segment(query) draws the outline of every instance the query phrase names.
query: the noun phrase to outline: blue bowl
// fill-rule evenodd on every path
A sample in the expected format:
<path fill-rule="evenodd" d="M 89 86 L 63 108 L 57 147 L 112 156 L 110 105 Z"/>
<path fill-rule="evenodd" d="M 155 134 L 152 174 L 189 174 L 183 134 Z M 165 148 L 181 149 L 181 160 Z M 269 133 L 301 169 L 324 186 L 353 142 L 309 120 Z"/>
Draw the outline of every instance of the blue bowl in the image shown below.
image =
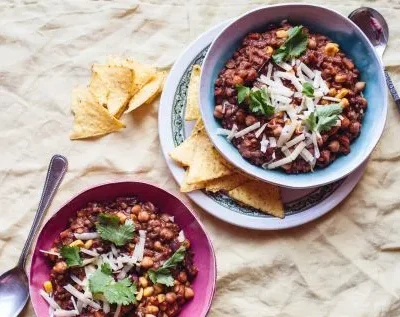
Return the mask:
<path fill-rule="evenodd" d="M 353 171 L 367 159 L 376 145 L 383 131 L 387 114 L 387 93 L 382 64 L 373 47 L 365 35 L 353 22 L 336 11 L 319 6 L 303 4 L 284 4 L 265 7 L 248 12 L 232 22 L 222 31 L 212 43 L 203 63 L 200 84 L 200 108 L 206 130 L 211 140 L 220 153 L 235 166 L 246 173 L 264 181 L 285 187 L 294 188 L 311 188 L 333 182 L 344 177 Z M 368 101 L 368 107 L 362 123 L 361 135 L 351 144 L 351 151 L 348 155 L 340 157 L 327 167 L 319 169 L 312 173 L 300 174 L 288 174 L 280 170 L 267 170 L 250 163 L 243 158 L 235 147 L 222 136 L 216 134 L 217 129 L 220 125 L 213 115 L 214 107 L 214 83 L 220 71 L 231 57 L 236 49 L 240 46 L 243 39 L 250 32 L 266 30 L 268 24 L 281 22 L 284 18 L 294 25 L 302 24 L 314 32 L 326 35 L 339 45 L 342 51 L 353 60 L 361 75 L 361 80 L 366 82 L 365 97 Z"/>

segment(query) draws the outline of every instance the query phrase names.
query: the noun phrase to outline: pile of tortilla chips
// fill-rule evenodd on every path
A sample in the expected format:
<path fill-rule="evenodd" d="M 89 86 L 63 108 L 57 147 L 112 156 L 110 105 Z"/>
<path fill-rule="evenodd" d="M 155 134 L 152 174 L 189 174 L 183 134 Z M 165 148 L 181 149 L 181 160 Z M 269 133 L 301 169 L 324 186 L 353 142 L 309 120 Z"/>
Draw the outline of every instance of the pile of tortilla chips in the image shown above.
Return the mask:
<path fill-rule="evenodd" d="M 188 89 L 187 104 L 185 116 L 185 120 L 197 120 L 190 136 L 170 153 L 171 158 L 186 169 L 185 176 L 180 189 L 183 192 L 189 192 L 194 190 L 203 189 L 207 191 L 214 192 L 223 191 L 238 202 L 255 208 L 266 213 L 282 218 L 284 217 L 284 212 L 283 205 L 281 200 L 279 187 L 253 179 L 244 174 L 229 164 L 219 153 L 214 147 L 207 135 L 201 120 L 198 102 L 198 98 L 200 71 L 200 66 L 194 64 Z"/>
<path fill-rule="evenodd" d="M 82 87 L 78 88 L 73 91 L 72 110 L 74 114 L 74 124 L 70 136 L 71 139 L 80 139 L 103 135 L 120 130 L 126 126 L 119 120 L 122 115 L 130 112 L 142 105 L 150 102 L 161 92 L 166 74 L 158 71 L 152 67 L 127 58 L 114 57 L 110 57 L 105 64 L 94 64 L 92 67 L 92 73 L 88 87 Z"/>

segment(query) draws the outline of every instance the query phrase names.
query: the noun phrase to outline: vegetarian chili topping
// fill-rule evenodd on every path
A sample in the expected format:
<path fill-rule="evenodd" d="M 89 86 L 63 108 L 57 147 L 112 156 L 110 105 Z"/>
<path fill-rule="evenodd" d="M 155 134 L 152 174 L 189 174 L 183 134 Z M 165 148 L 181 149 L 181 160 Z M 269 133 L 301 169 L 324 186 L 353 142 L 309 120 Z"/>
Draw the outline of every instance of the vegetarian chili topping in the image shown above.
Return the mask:
<path fill-rule="evenodd" d="M 76 216 L 70 219 L 68 228 L 61 233 L 49 251 L 43 251 L 53 266 L 49 279 L 44 284 L 44 289 L 39 292 L 49 304 L 52 316 L 92 316 L 96 317 L 115 316 L 130 316 L 145 317 L 160 316 L 164 317 L 177 316 L 185 302 L 189 301 L 195 296 L 191 284 L 197 273 L 197 269 L 193 264 L 193 256 L 189 240 L 185 238 L 184 233 L 169 214 L 162 213 L 150 202 L 141 202 L 133 197 L 123 197 L 110 202 L 91 203 L 77 212 Z"/>
<path fill-rule="evenodd" d="M 339 46 L 324 35 L 313 33 L 301 25 L 293 26 L 283 21 L 280 26 L 272 25 L 265 33 L 250 33 L 245 37 L 241 46 L 221 71 L 215 83 L 215 105 L 214 116 L 221 121 L 222 128 L 216 132 L 225 136 L 239 151 L 243 157 L 252 163 L 267 169 L 281 168 L 288 173 L 302 173 L 327 166 L 339 156 L 350 152 L 350 143 L 359 135 L 367 101 L 362 94 L 365 83 L 359 80 L 359 72 L 352 61 L 340 50 Z"/>

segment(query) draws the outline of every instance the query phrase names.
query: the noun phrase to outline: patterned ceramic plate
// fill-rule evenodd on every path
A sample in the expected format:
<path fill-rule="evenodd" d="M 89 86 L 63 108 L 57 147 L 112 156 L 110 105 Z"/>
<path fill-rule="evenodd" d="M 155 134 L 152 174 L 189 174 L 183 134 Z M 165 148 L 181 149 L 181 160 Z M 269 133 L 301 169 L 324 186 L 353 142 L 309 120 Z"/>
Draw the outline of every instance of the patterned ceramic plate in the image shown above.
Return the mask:
<path fill-rule="evenodd" d="M 226 195 L 219 193 L 214 194 L 199 190 L 187 194 L 197 204 L 213 215 L 232 224 L 248 228 L 270 230 L 294 227 L 311 221 L 325 214 L 337 205 L 351 192 L 362 176 L 366 162 L 349 176 L 336 182 L 315 189 L 293 189 L 281 188 L 285 211 L 285 219 L 279 219 L 260 212 L 258 210 L 240 205 Z M 186 50 L 177 60 L 172 68 L 167 80 L 161 99 L 159 111 L 159 134 L 162 150 L 168 166 L 177 182 L 181 183 L 184 176 L 184 169 L 171 160 L 168 154 L 175 147 L 184 141 L 192 129 L 194 122 L 185 122 L 184 117 L 186 105 L 187 90 L 192 66 L 196 64 L 201 64 L 212 41 L 228 22 L 223 22 L 202 35 L 189 46 Z"/>

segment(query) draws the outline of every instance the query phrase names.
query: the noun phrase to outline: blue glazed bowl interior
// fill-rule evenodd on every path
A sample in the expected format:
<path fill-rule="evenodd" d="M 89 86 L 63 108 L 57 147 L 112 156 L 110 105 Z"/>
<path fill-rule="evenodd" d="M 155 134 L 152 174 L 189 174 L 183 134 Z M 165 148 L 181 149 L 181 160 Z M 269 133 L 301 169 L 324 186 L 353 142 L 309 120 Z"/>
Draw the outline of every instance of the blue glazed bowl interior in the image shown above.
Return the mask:
<path fill-rule="evenodd" d="M 212 44 L 204 61 L 200 87 L 200 101 L 202 116 L 208 133 L 213 143 L 223 156 L 234 165 L 249 174 L 268 182 L 286 187 L 303 188 L 319 186 L 340 179 L 353 171 L 370 155 L 382 132 L 386 118 L 387 106 L 387 93 L 381 64 L 370 43 L 360 30 L 349 20 L 338 13 L 318 6 L 292 4 L 272 6 L 253 11 L 241 17 L 225 28 Z M 351 153 L 346 156 L 341 156 L 326 168 L 318 169 L 312 173 L 293 175 L 286 174 L 281 170 L 266 170 L 252 164 L 245 160 L 231 143 L 227 142 L 225 137 L 216 135 L 216 130 L 220 125 L 213 115 L 214 105 L 214 83 L 220 71 L 231 57 L 236 49 L 240 46 L 243 39 L 249 32 L 260 31 L 265 31 L 269 23 L 278 23 L 286 19 L 293 25 L 302 25 L 308 27 L 311 32 L 326 35 L 339 45 L 342 51 L 353 60 L 361 75 L 361 80 L 366 82 L 365 97 L 368 101 L 368 107 L 362 123 L 361 135 L 351 144 Z"/>

